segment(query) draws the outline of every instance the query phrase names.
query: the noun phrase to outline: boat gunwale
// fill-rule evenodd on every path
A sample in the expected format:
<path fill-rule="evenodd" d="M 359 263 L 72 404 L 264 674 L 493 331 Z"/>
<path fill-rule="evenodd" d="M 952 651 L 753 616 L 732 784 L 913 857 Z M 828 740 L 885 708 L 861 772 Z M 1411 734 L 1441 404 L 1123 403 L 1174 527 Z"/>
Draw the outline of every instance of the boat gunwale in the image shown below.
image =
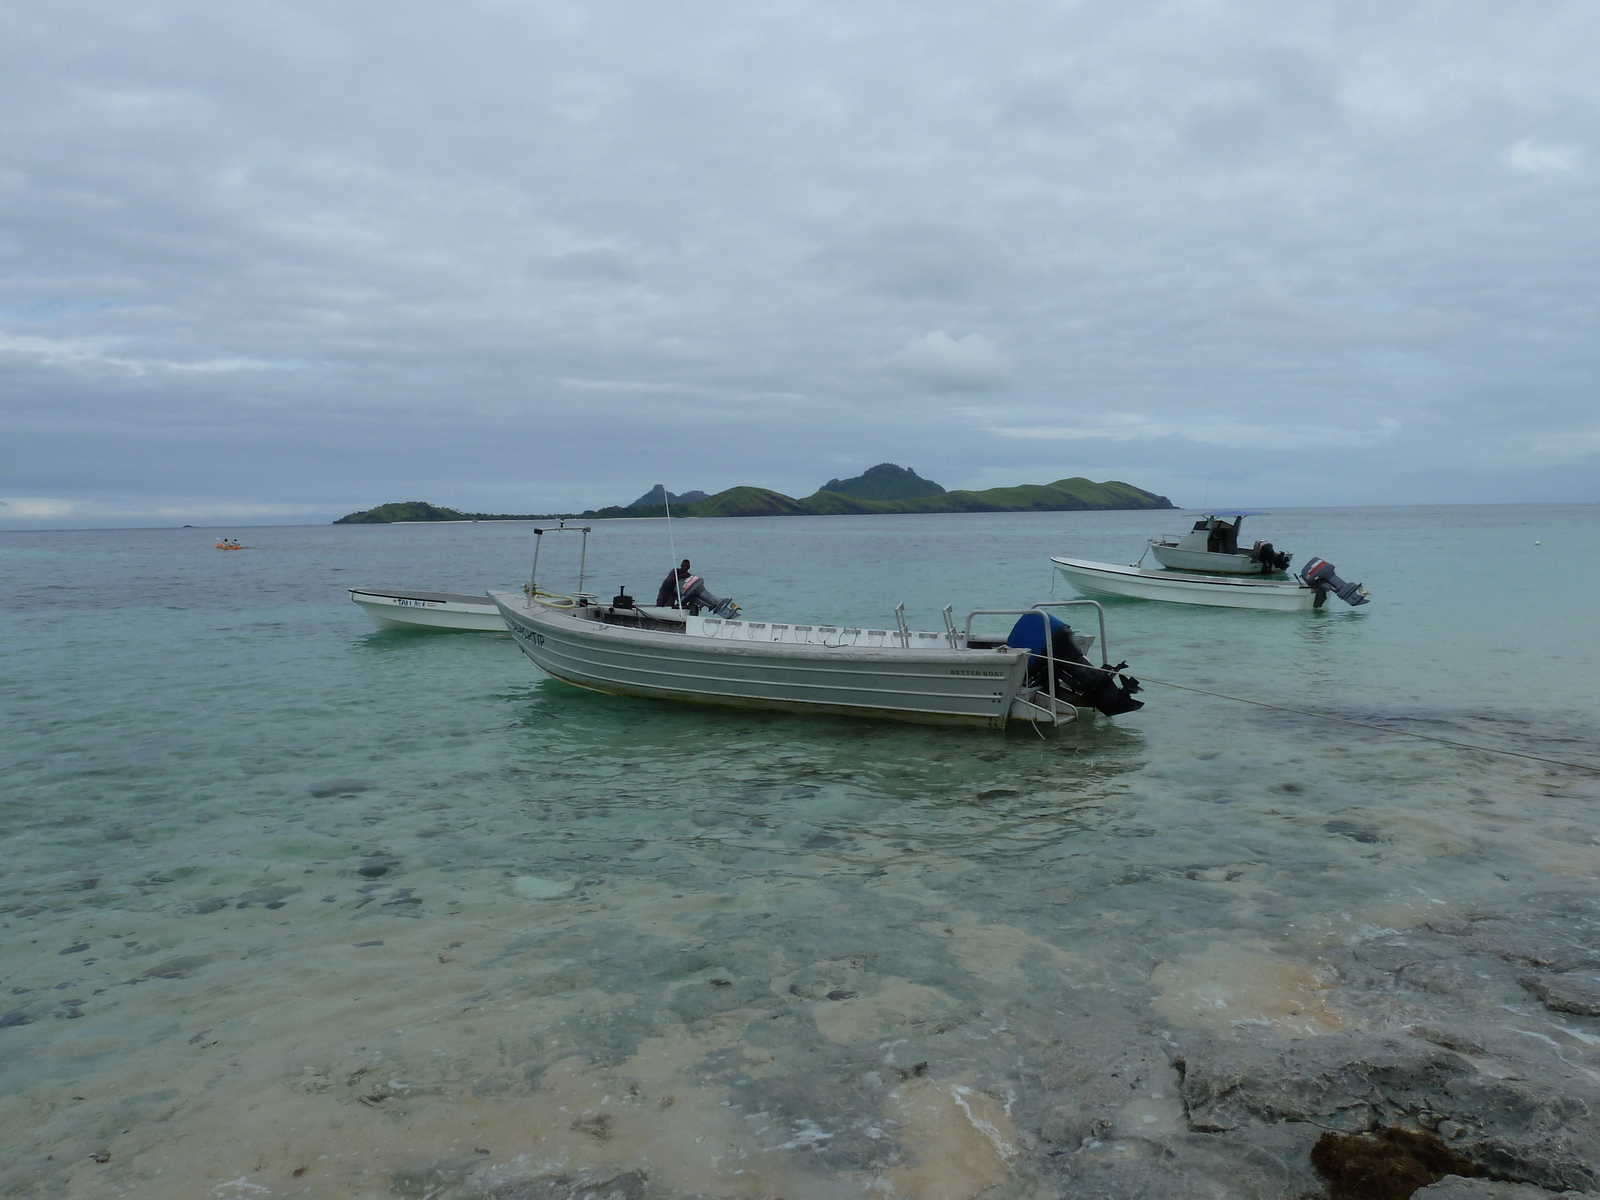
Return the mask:
<path fill-rule="evenodd" d="M 477 597 L 461 593 L 392 590 L 382 591 L 376 589 L 351 587 L 347 589 L 351 600 L 358 604 L 367 602 L 362 598 L 393 601 L 408 600 L 417 603 L 442 606 L 447 605 L 476 609 L 496 609 L 486 594 Z"/>
<path fill-rule="evenodd" d="M 866 662 L 925 662 L 935 655 L 960 656 L 958 661 L 968 661 L 966 656 L 990 656 L 988 661 L 1013 662 L 1032 653 L 1024 647 L 953 647 L 943 640 L 945 635 L 937 634 L 940 644 L 927 646 L 881 646 L 835 645 L 711 637 L 685 632 L 647 629 L 611 624 L 579 616 L 575 610 L 526 609 L 506 605 L 497 598 L 507 593 L 491 593 L 504 616 L 536 626 L 540 623 L 531 616 L 537 614 L 550 622 L 562 618 L 574 623 L 569 626 L 554 626 L 593 638 L 605 637 L 626 642 L 637 641 L 677 648 L 712 649 L 715 656 L 768 654 L 819 661 L 844 659 Z"/>

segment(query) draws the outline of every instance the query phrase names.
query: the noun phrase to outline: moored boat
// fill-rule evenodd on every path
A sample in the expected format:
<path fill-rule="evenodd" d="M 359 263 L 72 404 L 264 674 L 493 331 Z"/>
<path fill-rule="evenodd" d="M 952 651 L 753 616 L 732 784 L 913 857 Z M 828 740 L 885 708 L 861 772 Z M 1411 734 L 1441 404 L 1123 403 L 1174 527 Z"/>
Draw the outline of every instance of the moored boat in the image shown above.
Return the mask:
<path fill-rule="evenodd" d="M 973 612 L 959 631 L 947 607 L 943 632 L 912 631 L 900 617 L 894 629 L 764 622 L 691 615 L 680 610 L 638 607 L 624 594 L 607 606 L 581 593 L 563 606 L 532 592 L 490 594 L 520 649 L 543 671 L 569 684 L 603 693 L 749 709 L 854 716 L 926 724 L 1003 728 L 1009 719 L 1054 726 L 1077 719 L 1079 707 L 1093 704 L 1105 712 L 1131 711 L 1142 703 L 1130 697 L 1139 685 L 1115 667 L 1088 665 L 1068 629 L 1043 609 Z M 974 616 L 1017 617 L 1010 636 L 985 637 L 971 633 Z M 1055 602 L 1055 607 L 1093 602 Z"/>
<path fill-rule="evenodd" d="M 410 589 L 353 589 L 349 590 L 350 599 L 360 607 L 379 629 L 397 629 L 439 631 L 475 631 L 504 632 L 505 626 L 498 609 L 483 593 L 478 595 Z"/>
<path fill-rule="evenodd" d="M 1365 604 L 1369 598 L 1360 584 L 1346 584 L 1323 559 L 1314 559 L 1295 580 L 1250 579 L 1140 568 L 1062 557 L 1051 557 L 1059 574 L 1084 596 L 1132 598 L 1222 607 L 1297 612 L 1321 607 L 1330 591 L 1352 605 Z"/>

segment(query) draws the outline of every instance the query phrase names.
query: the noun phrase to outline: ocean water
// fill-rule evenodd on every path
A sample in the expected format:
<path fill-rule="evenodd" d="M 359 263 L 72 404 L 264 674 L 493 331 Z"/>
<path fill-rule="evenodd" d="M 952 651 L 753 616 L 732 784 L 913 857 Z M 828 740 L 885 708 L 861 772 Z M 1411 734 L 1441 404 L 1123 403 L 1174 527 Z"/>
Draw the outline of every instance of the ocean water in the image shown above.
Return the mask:
<path fill-rule="evenodd" d="M 677 1195 L 810 1198 L 1080 1194 L 1042 1174 L 1051 1072 L 1078 1065 L 1131 1081 L 1094 1142 L 1115 1159 L 1183 1128 L 1164 1050 L 1189 1038 L 1358 1029 L 1364 999 L 1325 968 L 1327 950 L 1354 938 L 1600 878 L 1600 774 L 1443 745 L 1146 683 L 1144 711 L 1038 736 L 746 713 L 594 696 L 541 677 L 504 635 L 378 633 L 344 595 L 348 586 L 515 587 L 528 571 L 530 528 L 513 524 L 0 533 L 0 1195 L 33 1197 L 420 1197 L 542 1173 L 636 1170 Z M 1373 593 L 1370 606 L 1278 615 L 1131 602 L 1107 604 L 1110 648 L 1137 676 L 1583 766 L 1600 768 L 1600 506 L 1281 510 L 1245 526 L 1305 559 L 1320 554 Z M 1012 607 L 1070 593 L 1048 571 L 1050 553 L 1131 562 L 1148 536 L 1184 528 L 1180 513 L 1083 513 L 698 521 L 661 522 L 595 522 L 588 562 L 593 591 L 649 597 L 676 554 L 757 619 L 885 624 L 903 600 L 914 627 L 940 628 L 939 608 Z M 578 538 L 547 537 L 540 581 L 575 583 Z M 1226 1160 L 1195 1194 L 1233 1195 Z M 1600 1051 L 1579 1039 L 1572 1059 L 1600 1070 Z M 212 549 L 227 532 L 248 549 Z"/>

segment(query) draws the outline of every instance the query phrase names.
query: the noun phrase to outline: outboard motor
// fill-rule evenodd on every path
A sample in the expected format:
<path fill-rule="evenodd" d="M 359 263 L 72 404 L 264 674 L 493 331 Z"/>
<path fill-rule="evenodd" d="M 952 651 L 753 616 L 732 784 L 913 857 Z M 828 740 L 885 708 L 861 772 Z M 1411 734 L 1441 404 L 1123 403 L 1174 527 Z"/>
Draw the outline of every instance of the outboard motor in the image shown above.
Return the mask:
<path fill-rule="evenodd" d="M 1259 540 L 1255 543 L 1251 556 L 1251 561 L 1261 564 L 1263 574 L 1286 571 L 1290 564 L 1292 555 L 1277 552 L 1270 541 Z"/>
<path fill-rule="evenodd" d="M 1317 592 L 1313 607 L 1321 608 L 1330 590 L 1350 605 L 1357 606 L 1369 602 L 1369 595 L 1361 584 L 1350 584 L 1337 577 L 1333 565 L 1320 558 L 1314 558 L 1299 572 L 1299 578 Z"/>
<path fill-rule="evenodd" d="M 622 585 L 619 589 L 619 593 L 613 597 L 612 604 L 612 608 L 625 609 L 631 609 L 635 607 L 635 601 L 633 597 L 627 593 L 626 585 Z"/>
<path fill-rule="evenodd" d="M 1132 698 L 1141 686 L 1138 680 L 1120 673 L 1128 664 L 1092 666 L 1075 644 L 1071 628 L 1053 616 L 1048 616 L 1048 625 L 1051 632 L 1050 656 L 1055 662 L 1055 696 L 1081 707 L 1092 707 L 1109 717 L 1143 708 L 1143 702 Z M 1020 617 L 1007 638 L 1007 646 L 1032 650 L 1028 671 L 1028 682 L 1033 687 L 1046 688 L 1048 663 L 1044 648 L 1045 613 L 1029 613 Z"/>
<path fill-rule="evenodd" d="M 710 611 L 722 618 L 730 619 L 736 616 L 740 608 L 732 599 L 717 598 L 706 591 L 703 579 L 698 576 L 692 576 L 684 582 L 682 589 L 682 602 L 684 611 L 690 615 L 699 615 L 702 608 Z"/>

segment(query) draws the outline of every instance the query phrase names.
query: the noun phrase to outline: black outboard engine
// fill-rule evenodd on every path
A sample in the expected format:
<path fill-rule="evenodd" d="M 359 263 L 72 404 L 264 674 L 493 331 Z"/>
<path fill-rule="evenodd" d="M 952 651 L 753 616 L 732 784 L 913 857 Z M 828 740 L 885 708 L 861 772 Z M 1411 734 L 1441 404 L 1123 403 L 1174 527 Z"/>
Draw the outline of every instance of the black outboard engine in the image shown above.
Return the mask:
<path fill-rule="evenodd" d="M 635 601 L 633 597 L 627 593 L 626 585 L 622 585 L 619 589 L 619 593 L 613 597 L 612 604 L 612 608 L 627 609 L 631 609 L 635 607 Z"/>
<path fill-rule="evenodd" d="M 1143 708 L 1143 702 L 1132 697 L 1141 687 L 1138 680 L 1120 673 L 1128 665 L 1124 661 L 1114 666 L 1108 663 L 1099 668 L 1092 666 L 1075 644 L 1071 627 L 1050 616 L 1051 650 L 1055 671 L 1054 695 L 1079 707 L 1092 707 L 1109 717 Z M 1044 615 L 1030 613 L 1021 618 L 1007 640 L 1007 645 L 1032 649 L 1027 676 L 1030 687 L 1046 688 L 1048 682 L 1041 621 L 1033 618 Z"/>
<path fill-rule="evenodd" d="M 1270 541 L 1259 540 L 1255 543 L 1251 556 L 1251 561 L 1261 564 L 1263 574 L 1286 571 L 1290 564 L 1292 555 L 1277 552 Z"/>
<path fill-rule="evenodd" d="M 1322 608 L 1329 590 L 1333 592 L 1350 605 L 1355 606 L 1368 603 L 1369 597 L 1362 584 L 1349 584 L 1338 577 L 1332 564 L 1320 558 L 1312 558 L 1299 574 L 1299 579 L 1317 591 L 1314 608 Z"/>
<path fill-rule="evenodd" d="M 739 606 L 730 599 L 717 598 L 706 591 L 704 581 L 698 576 L 692 576 L 685 581 L 682 590 L 682 605 L 685 612 L 690 615 L 699 615 L 701 609 L 707 609 L 721 618 L 732 619 L 739 611 Z"/>

